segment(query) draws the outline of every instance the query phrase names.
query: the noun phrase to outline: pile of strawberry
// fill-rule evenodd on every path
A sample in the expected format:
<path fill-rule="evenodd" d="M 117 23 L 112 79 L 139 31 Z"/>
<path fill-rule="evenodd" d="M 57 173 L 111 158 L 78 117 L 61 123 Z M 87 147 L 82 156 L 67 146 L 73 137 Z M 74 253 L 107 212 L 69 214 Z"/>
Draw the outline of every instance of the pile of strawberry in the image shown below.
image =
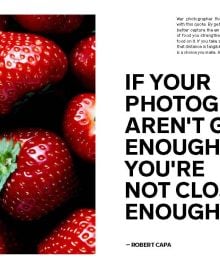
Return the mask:
<path fill-rule="evenodd" d="M 28 253 L 49 254 L 95 254 L 95 31 L 95 15 L 28 15 L 6 16 L 0 15 L 0 22 L 0 254 Z"/>

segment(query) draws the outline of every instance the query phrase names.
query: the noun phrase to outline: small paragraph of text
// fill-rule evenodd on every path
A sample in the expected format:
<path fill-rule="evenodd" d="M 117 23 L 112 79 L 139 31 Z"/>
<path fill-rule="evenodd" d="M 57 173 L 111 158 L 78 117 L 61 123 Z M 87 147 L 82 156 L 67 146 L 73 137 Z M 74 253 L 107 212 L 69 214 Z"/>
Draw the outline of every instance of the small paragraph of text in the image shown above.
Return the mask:
<path fill-rule="evenodd" d="M 200 55 L 211 55 L 220 54 L 220 17 L 176 17 L 176 24 L 177 28 L 176 37 L 176 50 L 178 55 L 185 55 L 189 54 Z"/>

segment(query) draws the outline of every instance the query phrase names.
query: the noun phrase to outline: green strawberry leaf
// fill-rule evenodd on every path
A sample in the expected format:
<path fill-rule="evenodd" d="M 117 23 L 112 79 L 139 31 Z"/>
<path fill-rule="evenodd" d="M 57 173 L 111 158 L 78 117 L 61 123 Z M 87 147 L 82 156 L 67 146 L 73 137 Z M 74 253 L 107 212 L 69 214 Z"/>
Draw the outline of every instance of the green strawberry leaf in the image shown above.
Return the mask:
<path fill-rule="evenodd" d="M 17 165 L 16 160 L 18 155 L 19 155 L 21 147 L 20 148 L 20 143 L 14 143 L 13 140 L 7 140 L 6 138 L 2 138 L 4 139 L 0 140 L 0 191 L 3 189 L 4 185 L 11 174 L 17 169 Z"/>

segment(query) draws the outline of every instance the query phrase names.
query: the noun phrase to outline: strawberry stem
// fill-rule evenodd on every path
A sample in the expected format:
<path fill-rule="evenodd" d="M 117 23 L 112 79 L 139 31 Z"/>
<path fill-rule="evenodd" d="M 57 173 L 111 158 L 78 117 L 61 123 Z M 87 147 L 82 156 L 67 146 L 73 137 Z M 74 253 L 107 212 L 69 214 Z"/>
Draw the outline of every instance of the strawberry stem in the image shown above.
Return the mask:
<path fill-rule="evenodd" d="M 20 151 L 20 143 L 14 143 L 13 140 L 7 140 L 6 138 L 2 138 L 4 139 L 0 140 L 0 191 L 2 190 L 5 183 L 11 174 L 16 170 L 17 166 L 16 159 Z"/>

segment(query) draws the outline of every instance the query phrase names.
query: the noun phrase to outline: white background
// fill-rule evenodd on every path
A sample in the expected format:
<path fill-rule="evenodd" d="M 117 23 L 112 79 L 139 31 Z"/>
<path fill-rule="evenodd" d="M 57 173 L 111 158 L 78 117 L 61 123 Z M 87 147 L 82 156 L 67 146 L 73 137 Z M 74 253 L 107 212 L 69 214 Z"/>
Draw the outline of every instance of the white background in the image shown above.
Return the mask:
<path fill-rule="evenodd" d="M 124 207 L 125 203 L 124 192 L 124 181 L 127 173 L 123 163 L 124 158 L 124 125 L 127 121 L 124 107 L 125 93 L 124 73 L 207 73 L 213 77 L 212 84 L 213 93 L 219 94 L 220 84 L 218 78 L 220 56 L 176 56 L 176 42 L 176 16 L 219 16 L 219 1 L 149 1 L 145 0 L 125 1 L 113 0 L 109 1 L 75 0 L 34 0 L 28 1 L 2 0 L 0 4 L 1 13 L 15 14 L 22 13 L 43 13 L 68 14 L 81 13 L 96 14 L 97 18 L 97 142 L 97 254 L 93 256 L 36 256 L 0 256 L 0 277 L 5 280 L 10 279 L 81 279 L 112 279 L 159 279 L 219 279 L 220 223 L 214 221 L 192 222 L 188 220 L 182 222 L 174 221 L 147 221 L 137 222 L 125 220 Z M 137 249 L 126 247 L 125 244 L 133 239 L 143 241 L 171 241 L 174 247 L 165 249 L 151 248 Z M 218 168 L 219 160 L 213 164 L 212 159 L 206 159 L 210 167 L 206 178 L 218 180 Z M 147 84 L 143 93 L 150 92 L 150 88 Z M 177 178 L 171 178 L 174 182 Z"/>

